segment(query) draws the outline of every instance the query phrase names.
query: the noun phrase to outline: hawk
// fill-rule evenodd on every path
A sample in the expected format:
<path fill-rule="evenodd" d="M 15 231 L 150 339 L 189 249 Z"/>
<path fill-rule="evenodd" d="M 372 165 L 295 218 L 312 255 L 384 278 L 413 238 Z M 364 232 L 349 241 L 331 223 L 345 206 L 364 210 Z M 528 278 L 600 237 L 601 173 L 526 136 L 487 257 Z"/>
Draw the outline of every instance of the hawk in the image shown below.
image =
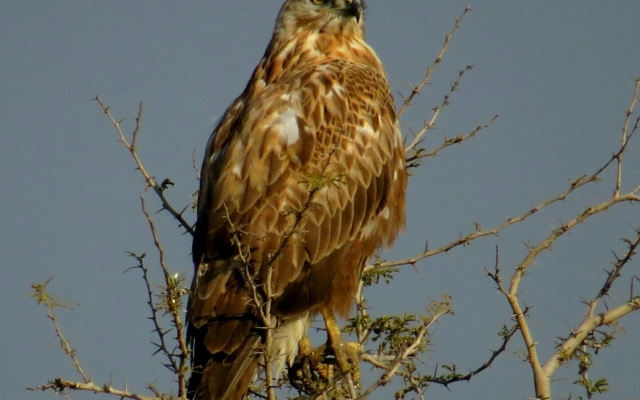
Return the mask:
<path fill-rule="evenodd" d="M 202 167 L 193 253 L 195 269 L 188 319 L 193 368 L 188 390 L 190 399 L 243 399 L 264 351 L 266 308 L 273 339 L 268 353 L 279 371 L 295 359 L 312 317 L 322 313 L 327 327 L 329 348 L 342 370 L 346 362 L 336 316 L 348 316 L 364 265 L 380 245 L 390 246 L 404 225 L 407 175 L 402 140 L 393 99 L 382 63 L 364 39 L 363 0 L 285 0 L 278 15 L 272 39 L 242 94 L 229 106 L 209 139 Z"/>

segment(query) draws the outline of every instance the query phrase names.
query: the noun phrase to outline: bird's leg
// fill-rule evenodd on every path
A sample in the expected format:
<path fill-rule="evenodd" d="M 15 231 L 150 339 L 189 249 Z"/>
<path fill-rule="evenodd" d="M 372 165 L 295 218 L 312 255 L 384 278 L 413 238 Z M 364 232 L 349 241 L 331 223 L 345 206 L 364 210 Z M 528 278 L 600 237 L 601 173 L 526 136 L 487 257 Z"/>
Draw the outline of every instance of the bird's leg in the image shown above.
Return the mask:
<path fill-rule="evenodd" d="M 318 376 L 313 373 L 317 373 L 324 357 L 324 350 L 314 349 L 306 333 L 300 340 L 298 346 L 298 353 L 293 364 L 289 366 L 289 379 L 293 386 L 300 390 L 310 393 L 316 392 L 317 386 L 316 381 Z M 327 380 L 325 376 L 320 375 L 322 379 Z"/>
<path fill-rule="evenodd" d="M 324 319 L 328 337 L 325 353 L 332 353 L 338 366 L 343 374 L 352 373 L 355 382 L 359 382 L 359 359 L 360 347 L 358 343 L 345 343 L 342 338 L 340 329 L 332 310 L 328 307 L 323 307 L 321 311 Z"/>
<path fill-rule="evenodd" d="M 308 359 L 309 363 L 314 367 L 322 362 L 324 355 L 324 349 L 314 349 L 306 333 L 299 342 L 298 351 L 298 358 L 303 358 Z"/>
<path fill-rule="evenodd" d="M 306 334 L 299 342 L 298 355 L 294 363 L 289 367 L 289 378 L 294 387 L 307 393 L 319 393 L 326 389 L 325 385 L 337 376 L 350 374 L 353 381 L 357 385 L 359 381 L 359 358 L 361 346 L 357 343 L 347 343 L 342 340 L 341 331 L 330 307 L 321 310 L 327 330 L 327 343 L 314 349 Z"/>

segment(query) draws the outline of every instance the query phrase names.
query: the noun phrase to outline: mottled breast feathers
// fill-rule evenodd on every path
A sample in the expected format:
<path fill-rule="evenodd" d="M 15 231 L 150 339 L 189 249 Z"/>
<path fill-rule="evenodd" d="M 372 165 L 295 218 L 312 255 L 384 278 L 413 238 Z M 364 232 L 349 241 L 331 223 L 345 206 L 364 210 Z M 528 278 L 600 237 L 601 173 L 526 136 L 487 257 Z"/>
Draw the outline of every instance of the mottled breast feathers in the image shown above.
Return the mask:
<path fill-rule="evenodd" d="M 193 254 L 198 261 L 222 257 L 231 250 L 230 235 L 240 238 L 244 249 L 258 265 L 280 246 L 279 241 L 288 233 L 292 234 L 284 249 L 286 253 L 273 262 L 277 292 L 281 292 L 289 281 L 294 280 L 305 262 L 314 263 L 347 241 L 369 236 L 378 236 L 376 246 L 383 240 L 389 242 L 402 226 L 403 218 L 402 193 L 391 190 L 394 185 L 400 188 L 405 177 L 404 160 L 397 158 L 402 149 L 393 103 L 384 75 L 370 66 L 336 60 L 319 66 L 312 66 L 263 89 L 250 108 L 232 106 L 210 143 L 206 157 L 210 172 L 204 174 L 199 206 L 200 218 L 207 218 L 201 254 Z M 284 281 L 277 277 L 286 273 L 278 268 L 285 268 L 290 277 Z M 394 197 L 394 208 L 386 207 L 390 195 Z M 396 226 L 385 226 L 386 221 L 392 221 Z"/>
<path fill-rule="evenodd" d="M 196 398 L 239 397 L 222 388 L 241 382 L 248 385 L 249 374 L 242 371 L 255 365 L 253 354 L 259 339 L 258 320 L 250 281 L 257 281 L 261 298 L 267 298 L 264 287 L 269 287 L 274 323 L 293 326 L 296 319 L 305 322 L 294 327 L 299 337 L 304 331 L 309 317 L 324 307 L 344 316 L 348 314 L 363 266 L 380 245 L 390 245 L 404 225 L 405 193 L 407 178 L 403 146 L 393 100 L 382 64 L 363 38 L 360 0 L 329 0 L 317 6 L 306 0 L 287 0 L 280 12 L 272 40 L 243 93 L 227 109 L 209 141 L 203 162 L 193 254 L 196 270 L 189 312 L 195 366 L 204 370 L 202 377 L 190 382 L 190 389 L 199 391 Z M 289 358 L 293 350 L 290 342 L 282 345 Z"/>

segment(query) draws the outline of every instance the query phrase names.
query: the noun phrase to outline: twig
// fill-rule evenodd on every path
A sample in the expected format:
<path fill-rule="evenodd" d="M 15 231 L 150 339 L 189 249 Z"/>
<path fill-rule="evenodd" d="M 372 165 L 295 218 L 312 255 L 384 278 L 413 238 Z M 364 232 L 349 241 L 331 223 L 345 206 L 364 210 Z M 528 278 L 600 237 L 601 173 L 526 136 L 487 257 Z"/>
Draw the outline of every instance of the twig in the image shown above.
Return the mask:
<path fill-rule="evenodd" d="M 640 88 L 640 77 L 635 82 L 635 86 L 633 96 L 628 109 L 625 112 L 625 120 L 622 129 L 621 143 L 623 149 L 626 148 L 626 142 L 628 141 L 629 133 L 629 124 L 631 116 L 638 101 L 638 95 Z M 619 195 L 622 182 L 622 151 L 616 156 L 617 162 L 617 166 L 616 183 L 613 195 L 614 197 Z M 634 127 L 632 133 L 637 129 L 638 123 L 638 118 Z"/>
<path fill-rule="evenodd" d="M 450 378 L 441 378 L 435 377 L 432 379 L 428 379 L 428 381 L 446 386 L 453 383 L 461 381 L 470 381 L 472 378 L 491 366 L 492 364 L 499 355 L 505 351 L 508 343 L 518 330 L 518 325 L 516 324 L 503 333 L 503 340 L 501 346 L 497 349 L 491 351 L 491 355 L 489 359 L 477 368 L 464 375 L 455 376 Z"/>
<path fill-rule="evenodd" d="M 433 108 L 433 114 L 430 120 L 424 124 L 421 130 L 414 134 L 414 138 L 410 145 L 404 148 L 406 153 L 413 152 L 418 152 L 417 146 L 422 140 L 424 136 L 434 125 L 442 110 L 450 105 L 450 98 L 458 88 L 464 75 L 474 67 L 468 65 L 465 69 L 458 71 L 458 76 L 451 86 L 449 91 L 444 95 L 441 103 Z"/>
<path fill-rule="evenodd" d="M 398 373 L 398 369 L 404 364 L 407 359 L 415 354 L 417 349 L 422 343 L 424 337 L 427 333 L 432 324 L 436 322 L 441 316 L 451 312 L 450 310 L 444 309 L 437 312 L 430 318 L 424 321 L 414 341 L 402 351 L 397 354 L 393 360 L 387 365 L 385 370 L 376 382 L 375 382 L 357 398 L 360 400 L 364 400 L 380 387 L 389 383 L 394 376 Z"/>
<path fill-rule="evenodd" d="M 608 311 L 586 318 L 572 336 L 565 341 L 560 348 L 545 364 L 542 369 L 544 375 L 548 380 L 557 369 L 583 342 L 585 338 L 599 326 L 607 325 L 616 321 L 632 312 L 640 309 L 640 296 L 636 296 L 628 302 Z"/>
<path fill-rule="evenodd" d="M 568 195 L 580 188 L 590 183 L 598 182 L 600 176 L 626 149 L 630 141 L 631 135 L 629 135 L 626 141 L 617 152 L 610 157 L 596 172 L 589 176 L 584 175 L 577 178 L 572 181 L 567 189 L 556 197 L 546 200 L 534 207 L 516 217 L 508 218 L 507 220 L 491 229 L 485 230 L 478 229 L 458 239 L 438 248 L 425 251 L 415 256 L 400 260 L 381 262 L 366 266 L 363 272 L 369 272 L 373 270 L 387 269 L 400 266 L 409 265 L 414 265 L 421 260 L 438 254 L 445 253 L 455 248 L 463 245 L 466 246 L 476 239 L 487 236 L 495 236 L 501 231 L 510 226 L 525 220 L 542 209 L 560 201 L 564 201 Z M 617 197 L 613 203 L 618 203 L 626 201 L 637 201 L 638 197 L 635 193 L 640 191 L 640 185 L 626 195 Z M 590 214 L 593 210 L 587 210 L 586 212 Z"/>
<path fill-rule="evenodd" d="M 47 292 L 47 286 L 54 277 L 50 277 L 43 284 L 32 284 L 32 288 L 34 291 L 31 297 L 35 298 L 39 304 L 44 304 L 47 309 L 47 318 L 51 321 L 54 326 L 55 333 L 60 342 L 60 346 L 63 350 L 71 359 L 76 370 L 82 378 L 85 383 L 92 381 L 84 371 L 76 354 L 76 350 L 72 348 L 69 342 L 65 337 L 59 324 L 58 319 L 53 310 L 57 307 L 71 308 L 69 305 L 65 304 L 61 301 Z"/>
<path fill-rule="evenodd" d="M 201 176 L 200 166 L 199 168 L 197 164 L 197 159 L 196 152 L 197 154 L 197 149 L 194 148 L 193 152 L 192 153 L 192 168 L 194 169 L 196 176 L 197 180 L 200 180 Z"/>
<path fill-rule="evenodd" d="M 178 357 L 179 361 L 178 365 L 175 371 L 178 376 L 179 390 L 178 395 L 183 398 L 186 394 L 186 375 L 188 368 L 187 362 L 189 357 L 189 350 L 186 341 L 184 327 L 180 314 L 180 307 L 182 294 L 176 286 L 178 282 L 175 278 L 171 276 L 166 265 L 164 249 L 159 239 L 158 233 L 153 219 L 147 210 L 145 204 L 145 198 L 140 196 L 141 208 L 148 222 L 155 246 L 159 255 L 159 262 L 165 279 L 166 303 L 166 310 L 171 314 L 172 324 L 176 330 L 176 335 L 175 339 L 178 344 L 179 352 L 177 356 L 171 353 L 165 351 L 168 358 Z M 157 321 L 153 321 L 156 323 L 156 328 L 158 328 Z M 171 362 L 175 367 L 175 361 Z"/>
<path fill-rule="evenodd" d="M 425 75 L 421 82 L 417 86 L 413 87 L 409 96 L 404 101 L 397 113 L 398 117 L 401 117 L 409 106 L 411 105 L 414 98 L 422 89 L 426 85 L 430 83 L 431 76 L 436 67 L 440 64 L 449 46 L 452 37 L 459 28 L 460 28 L 463 17 L 471 10 L 471 6 L 467 6 L 462 13 L 456 20 L 450 32 L 446 37 L 438 55 L 432 64 L 428 67 Z"/>
<path fill-rule="evenodd" d="M 607 278 L 605 282 L 600 290 L 593 303 L 599 300 L 608 294 L 614 282 L 621 274 L 621 272 L 624 267 L 631 259 L 636 253 L 637 248 L 640 246 L 640 230 L 636 230 L 636 240 L 632 242 L 625 239 L 628 244 L 628 249 L 624 256 L 616 260 L 613 270 L 607 272 Z"/>
<path fill-rule="evenodd" d="M 413 168 L 421 165 L 419 161 L 424 158 L 430 157 L 434 157 L 441 151 L 456 144 L 461 144 L 468 139 L 475 137 L 477 133 L 489 127 L 498 117 L 498 115 L 494 115 L 490 121 L 482 125 L 479 125 L 467 134 L 459 134 L 453 137 L 445 137 L 443 143 L 439 146 L 429 151 L 425 151 L 422 149 L 415 149 L 412 155 L 406 157 L 407 168 Z"/>
<path fill-rule="evenodd" d="M 100 386 L 96 385 L 90 381 L 83 383 L 64 380 L 60 378 L 56 378 L 56 379 L 44 385 L 27 389 L 32 391 L 39 390 L 44 391 L 49 390 L 53 390 L 57 392 L 60 392 L 66 389 L 70 389 L 76 391 L 86 391 L 98 393 L 110 394 L 121 398 L 122 399 L 147 400 L 165 400 L 165 397 L 155 397 L 143 396 L 130 392 L 116 389 L 107 384 Z"/>
<path fill-rule="evenodd" d="M 194 228 L 184 219 L 183 214 L 184 210 L 180 212 L 173 208 L 164 195 L 164 189 L 166 191 L 168 179 L 159 184 L 147 171 L 137 153 L 136 146 L 136 142 L 141 126 L 143 111 L 142 102 L 139 106 L 135 127 L 132 134 L 132 138 L 130 142 L 126 139 L 121 127 L 121 120 L 117 120 L 111 115 L 109 107 L 104 104 L 98 95 L 94 99 L 100 106 L 103 112 L 108 118 L 118 133 L 120 142 L 125 146 L 130 153 L 143 177 L 148 187 L 152 188 L 162 203 L 162 208 L 170 213 L 189 234 L 194 235 L 195 233 Z"/>
<path fill-rule="evenodd" d="M 161 326 L 160 321 L 160 317 L 158 317 L 158 309 L 154 304 L 154 294 L 151 286 L 151 282 L 148 276 L 148 269 L 144 264 L 143 260 L 146 254 L 139 255 L 129 252 L 129 256 L 133 257 L 138 261 L 138 265 L 130 268 L 138 268 L 142 271 L 143 279 L 145 283 L 147 292 L 147 303 L 150 308 L 152 313 L 151 317 L 147 317 L 154 323 L 154 331 L 158 334 L 160 341 L 159 343 L 152 342 L 158 349 L 154 354 L 161 352 L 167 356 L 170 368 L 172 372 L 177 373 L 179 367 L 172 355 L 172 351 L 170 350 L 165 338 L 167 333 Z"/>

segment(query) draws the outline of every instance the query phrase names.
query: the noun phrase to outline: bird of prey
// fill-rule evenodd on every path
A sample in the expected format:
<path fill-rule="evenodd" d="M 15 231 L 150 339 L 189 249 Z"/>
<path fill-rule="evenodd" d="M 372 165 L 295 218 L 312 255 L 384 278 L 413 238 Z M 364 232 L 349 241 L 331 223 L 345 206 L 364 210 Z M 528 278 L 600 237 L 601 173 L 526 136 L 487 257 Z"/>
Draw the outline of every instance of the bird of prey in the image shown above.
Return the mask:
<path fill-rule="evenodd" d="M 363 0 L 286 0 L 280 9 L 271 41 L 242 94 L 229 106 L 209 139 L 202 167 L 193 253 L 195 272 L 188 314 L 193 369 L 188 388 L 190 399 L 243 400 L 257 368 L 266 353 L 277 370 L 294 361 L 313 315 L 322 314 L 328 330 L 327 348 L 344 370 L 347 362 L 336 316 L 347 317 L 365 264 L 379 246 L 390 246 L 404 225 L 407 175 L 402 140 L 393 99 L 382 63 L 364 38 Z M 271 348 L 263 349 L 268 326 L 272 335 Z"/>

